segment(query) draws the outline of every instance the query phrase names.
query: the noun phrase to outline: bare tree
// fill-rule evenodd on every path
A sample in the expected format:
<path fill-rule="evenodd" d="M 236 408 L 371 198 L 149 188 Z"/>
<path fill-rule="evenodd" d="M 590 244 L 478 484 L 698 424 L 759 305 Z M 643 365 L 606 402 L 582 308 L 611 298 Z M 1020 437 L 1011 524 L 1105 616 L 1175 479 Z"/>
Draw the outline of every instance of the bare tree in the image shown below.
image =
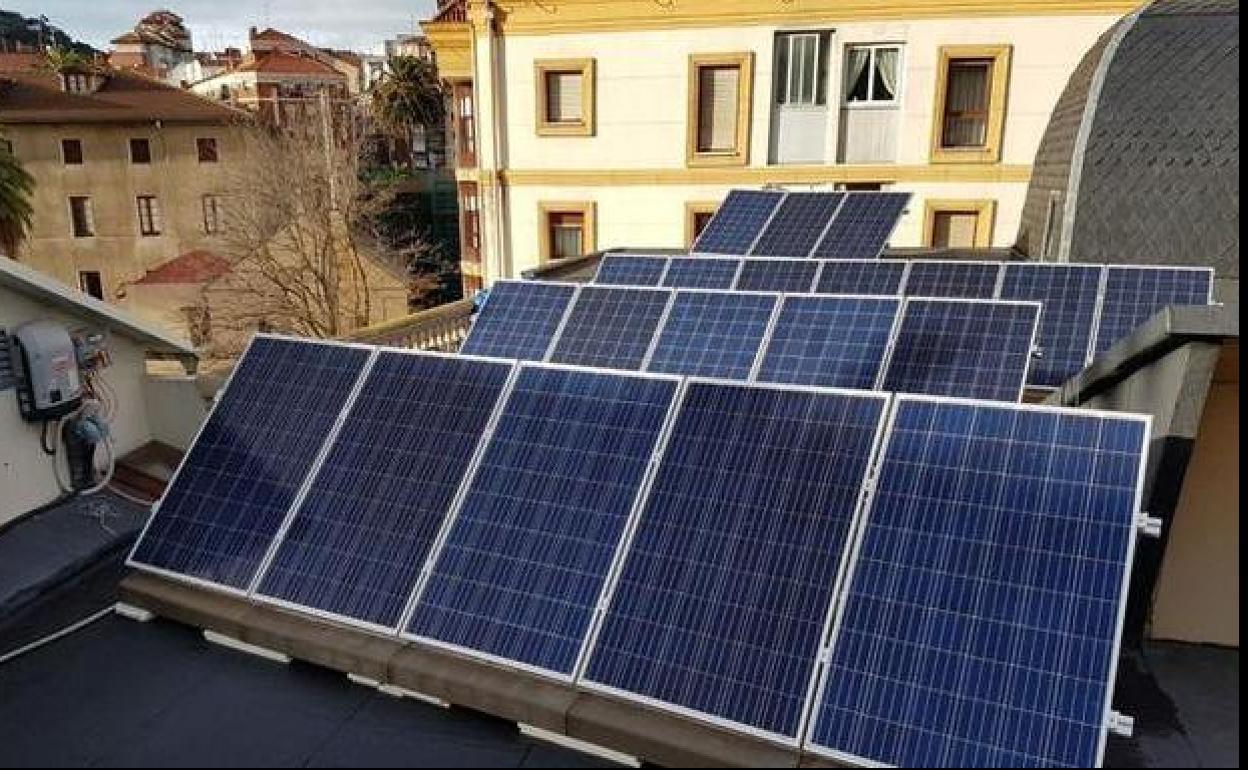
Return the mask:
<path fill-rule="evenodd" d="M 242 162 L 231 164 L 223 192 L 225 216 L 221 250 L 231 270 L 205 287 L 203 303 L 211 309 L 214 343 L 225 355 L 250 330 L 263 328 L 322 338 L 337 337 L 369 323 L 374 314 L 373 288 L 379 276 L 408 282 L 406 266 L 412 255 L 388 247 L 376 234 L 376 220 L 392 196 L 385 190 L 365 183 L 361 174 L 362 132 L 352 107 L 321 98 L 281 104 L 281 126 L 259 124 L 246 128 Z"/>

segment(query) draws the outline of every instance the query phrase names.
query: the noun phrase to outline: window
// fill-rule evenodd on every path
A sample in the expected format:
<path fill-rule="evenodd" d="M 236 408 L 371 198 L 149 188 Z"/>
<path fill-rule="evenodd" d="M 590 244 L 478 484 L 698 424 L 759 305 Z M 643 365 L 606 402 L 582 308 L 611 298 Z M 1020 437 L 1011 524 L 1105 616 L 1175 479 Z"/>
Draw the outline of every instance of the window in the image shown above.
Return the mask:
<path fill-rule="evenodd" d="M 705 202 L 699 201 L 685 203 L 685 242 L 687 247 L 692 247 L 694 242 L 715 214 L 719 204 L 713 201 Z"/>
<path fill-rule="evenodd" d="M 224 101 L 230 100 L 231 96 L 231 90 L 229 84 L 221 84 L 219 88 L 219 100 Z"/>
<path fill-rule="evenodd" d="M 826 104 L 827 51 L 831 33 L 822 32 L 778 33 L 776 40 L 775 100 L 778 105 L 803 106 L 821 106 Z"/>
<path fill-rule="evenodd" d="M 457 161 L 459 167 L 468 168 L 476 166 L 475 149 L 475 129 L 473 88 L 471 83 L 459 82 L 453 85 L 453 98 L 455 110 L 455 130 Z"/>
<path fill-rule="evenodd" d="M 140 232 L 142 236 L 156 236 L 161 234 L 161 224 L 159 206 L 156 196 L 137 196 L 137 201 Z"/>
<path fill-rule="evenodd" d="M 593 59 L 562 59 L 558 60 L 539 60 L 535 62 L 537 134 L 543 136 L 591 136 L 594 132 L 594 107 L 595 63 Z"/>
<path fill-rule="evenodd" d="M 12 142 L 7 139 L 0 139 L 0 152 L 7 155 L 11 156 L 14 154 Z"/>
<path fill-rule="evenodd" d="M 64 165 L 81 165 L 83 162 L 83 151 L 81 139 L 64 139 L 60 141 Z"/>
<path fill-rule="evenodd" d="M 71 196 L 69 200 L 70 208 L 71 232 L 74 237 L 92 237 L 95 233 L 91 199 L 86 196 Z"/>
<path fill-rule="evenodd" d="M 79 283 L 81 291 L 97 299 L 103 300 L 103 288 L 101 276 L 98 271 L 79 271 Z"/>
<path fill-rule="evenodd" d="M 69 93 L 87 93 L 89 90 L 89 80 L 87 75 L 82 73 L 66 73 L 62 75 L 64 81 L 65 91 Z"/>
<path fill-rule="evenodd" d="M 151 160 L 150 140 L 143 138 L 133 138 L 129 140 L 131 161 L 135 164 L 149 164 Z"/>
<path fill-rule="evenodd" d="M 884 189 L 883 183 L 879 182 L 848 182 L 837 185 L 836 189 L 849 192 L 878 192 Z"/>
<path fill-rule="evenodd" d="M 206 193 L 202 198 L 203 224 L 204 232 L 207 236 L 216 234 L 220 231 L 221 221 L 221 215 L 218 196 Z"/>
<path fill-rule="evenodd" d="M 201 163 L 216 163 L 218 159 L 217 139 L 210 137 L 198 137 L 196 141 L 198 160 Z"/>
<path fill-rule="evenodd" d="M 687 165 L 744 165 L 748 163 L 750 127 L 752 76 L 752 53 L 705 55 L 696 54 L 690 57 L 687 155 Z"/>
<path fill-rule="evenodd" d="M 1049 194 L 1046 207 L 1046 212 L 1040 254 L 1040 260 L 1046 260 L 1057 257 L 1056 250 L 1058 243 L 1058 231 L 1062 217 L 1062 193 L 1053 189 Z"/>
<path fill-rule="evenodd" d="M 925 241 L 928 246 L 935 248 L 986 248 L 991 246 L 993 226 L 995 217 L 995 200 L 929 200 L 926 204 L 925 229 L 926 233 Z"/>
<path fill-rule="evenodd" d="M 539 203 L 540 241 L 540 253 L 543 260 L 571 258 L 591 253 L 595 250 L 595 208 L 593 202 L 579 202 L 563 203 Z"/>
<path fill-rule="evenodd" d="M 1007 96 L 1010 46 L 952 46 L 942 48 L 938 73 L 933 125 L 933 162 L 999 162 Z"/>
<path fill-rule="evenodd" d="M 845 103 L 851 106 L 896 105 L 899 99 L 901 68 L 901 47 L 893 45 L 856 45 L 847 47 L 845 65 L 846 87 Z"/>
<path fill-rule="evenodd" d="M 463 183 L 459 185 L 461 261 L 479 265 L 481 260 L 480 246 L 479 198 L 478 186 L 474 183 Z"/>

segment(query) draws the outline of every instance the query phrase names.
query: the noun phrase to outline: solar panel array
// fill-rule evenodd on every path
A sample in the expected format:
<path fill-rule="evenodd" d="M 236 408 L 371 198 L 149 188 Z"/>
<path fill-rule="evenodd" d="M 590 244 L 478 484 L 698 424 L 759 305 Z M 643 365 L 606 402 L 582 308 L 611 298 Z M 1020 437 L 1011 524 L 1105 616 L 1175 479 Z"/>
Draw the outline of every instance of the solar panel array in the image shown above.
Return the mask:
<path fill-rule="evenodd" d="M 471 331 L 459 351 L 465 354 L 541 361 L 549 350 L 578 287 L 572 284 L 507 281 L 498 281 L 491 289 L 486 302 L 474 319 Z"/>
<path fill-rule="evenodd" d="M 901 192 L 877 192 L 873 193 L 858 193 L 847 195 L 837 215 L 810 256 L 828 259 L 874 259 L 880 256 L 909 202 L 910 194 Z"/>
<path fill-rule="evenodd" d="M 824 230 L 833 219 L 845 195 L 840 193 L 803 193 L 796 192 L 787 194 L 749 254 L 757 256 L 786 257 L 803 257 L 808 255 L 818 242 Z"/>
<path fill-rule="evenodd" d="M 1213 272 L 1204 268 L 1127 267 L 1080 264 L 974 262 L 914 260 L 816 260 L 719 258 L 702 269 L 720 276 L 711 288 L 783 291 L 789 293 L 860 294 L 1040 301 L 1044 306 L 1039 344 L 1040 356 L 1030 371 L 1029 387 L 1056 388 L 1162 308 L 1172 304 L 1208 304 L 1211 300 Z M 614 260 L 628 260 L 630 255 L 606 255 L 599 272 L 615 273 Z M 700 257 L 672 259 L 681 262 L 680 272 L 695 273 Z"/>
<path fill-rule="evenodd" d="M 1101 761 L 1138 514 L 1149 423 L 1142 417 L 1067 409 L 783 385 L 699 380 L 259 337 L 242 361 L 132 554 L 134 566 L 251 595 L 377 633 L 395 634 L 567 682 L 839 759 L 915 765 L 1088 765 Z M 265 553 L 273 555 L 254 583 L 248 578 Z M 795 297 L 804 304 L 837 298 Z"/>
<path fill-rule="evenodd" d="M 617 369 L 641 369 L 656 331 L 672 298 L 671 292 L 659 289 L 586 286 L 581 289 L 569 313 L 549 359 L 556 362 Z"/>
<path fill-rule="evenodd" d="M 695 253 L 738 255 L 747 254 L 784 198 L 784 193 L 771 191 L 732 190 L 694 243 L 691 251 Z"/>

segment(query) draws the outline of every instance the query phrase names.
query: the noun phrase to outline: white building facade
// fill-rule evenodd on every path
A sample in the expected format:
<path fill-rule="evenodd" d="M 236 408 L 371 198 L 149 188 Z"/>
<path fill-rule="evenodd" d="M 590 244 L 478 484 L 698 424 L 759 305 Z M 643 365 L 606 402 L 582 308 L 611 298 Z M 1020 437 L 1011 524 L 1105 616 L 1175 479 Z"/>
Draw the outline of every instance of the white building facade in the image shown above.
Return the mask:
<path fill-rule="evenodd" d="M 446 6 L 424 26 L 451 91 L 466 292 L 554 259 L 616 247 L 685 247 L 732 187 L 893 189 L 913 192 L 912 203 L 893 238 L 893 246 L 1009 246 L 1017 230 L 1032 162 L 1054 105 L 1081 56 L 1134 4 L 1120 0 L 960 0 L 887 0 L 855 2 L 844 0 L 683 0 L 668 5 L 642 0 L 560 0 L 539 4 L 467 0 Z"/>

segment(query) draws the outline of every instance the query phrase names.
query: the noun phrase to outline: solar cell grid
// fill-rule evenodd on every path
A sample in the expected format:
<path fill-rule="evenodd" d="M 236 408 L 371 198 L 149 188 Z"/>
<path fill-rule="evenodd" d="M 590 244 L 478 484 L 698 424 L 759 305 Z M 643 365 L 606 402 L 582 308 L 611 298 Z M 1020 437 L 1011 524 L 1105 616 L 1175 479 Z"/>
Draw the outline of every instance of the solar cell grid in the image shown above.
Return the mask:
<path fill-rule="evenodd" d="M 1000 295 L 1002 299 L 1042 301 L 1043 305 L 1038 342 L 1042 355 L 1032 361 L 1028 379 L 1029 385 L 1055 388 L 1083 369 L 1086 363 L 1095 315 L 1103 268 L 1095 265 L 1009 264 L 1005 266 Z"/>
<path fill-rule="evenodd" d="M 688 386 L 582 679 L 583 686 L 602 688 L 791 743 L 795 742 L 853 514 L 887 403 L 887 396 L 693 381 Z"/>
<path fill-rule="evenodd" d="M 1033 348 L 1040 312 L 1039 303 L 968 300 L 910 298 L 905 303 L 899 328 L 886 367 L 883 388 L 889 391 L 1008 401 L 1020 400 Z"/>
<path fill-rule="evenodd" d="M 475 319 L 468 336 L 460 350 L 464 354 L 524 360 L 544 360 L 577 287 L 571 284 L 547 283 L 532 281 L 498 281 L 490 289 L 487 300 Z"/>
<path fill-rule="evenodd" d="M 820 262 L 821 266 L 815 292 L 823 294 L 850 294 L 895 295 L 900 294 L 907 266 L 906 262 L 893 260 L 850 260 L 824 260 Z"/>
<path fill-rule="evenodd" d="M 1202 268 L 1164 268 L 1107 266 L 1106 270 L 1105 291 L 1099 319 L 1094 353 L 1104 352 L 1120 340 L 1126 338 L 1141 324 L 1165 307 L 1171 305 L 1204 305 L 1210 303 L 1213 274 L 1211 270 Z"/>
<path fill-rule="evenodd" d="M 877 381 L 901 303 L 899 299 L 878 297 L 814 296 L 810 297 L 786 296 L 767 346 L 757 379 L 761 381 L 863 389 L 872 389 Z"/>
<path fill-rule="evenodd" d="M 828 259 L 874 259 L 880 256 L 909 201 L 910 193 L 876 192 L 848 193 L 836 216 L 813 251 L 811 256 Z"/>
<path fill-rule="evenodd" d="M 991 299 L 996 296 L 997 286 L 1002 267 L 1001 263 L 962 261 L 958 262 L 940 261 L 916 261 L 911 262 L 903 291 L 907 296 Z"/>
<path fill-rule="evenodd" d="M 800 259 L 766 258 L 766 259 L 745 259 L 734 288 L 738 290 L 777 292 L 806 293 L 811 291 L 819 264 L 814 260 Z"/>
<path fill-rule="evenodd" d="M 254 338 L 170 484 L 130 556 L 131 565 L 238 591 L 247 589 L 372 354 L 369 347 L 302 341 L 260 335 Z"/>
<path fill-rule="evenodd" d="M 672 258 L 662 281 L 662 286 L 672 288 L 733 289 L 742 260 L 733 258 L 691 257 L 689 258 Z"/>
<path fill-rule="evenodd" d="M 678 292 L 668 313 L 647 366 L 650 371 L 744 380 L 749 377 L 758 354 L 779 295 L 682 290 Z"/>
<path fill-rule="evenodd" d="M 743 255 L 747 253 L 784 197 L 785 193 L 772 191 L 732 190 L 695 242 L 691 251 L 698 254 Z"/>
<path fill-rule="evenodd" d="M 259 594 L 279 602 L 388 629 L 395 629 L 434 539 L 443 522 L 513 367 L 510 363 L 427 353 L 383 351 L 378 357 L 257 588 Z"/>
<path fill-rule="evenodd" d="M 678 385 L 677 378 L 615 374 L 561 368 L 525 366 L 507 402 L 408 627 L 413 635 L 570 678 L 589 631 L 589 626 Z"/>
<path fill-rule="evenodd" d="M 1146 419 L 1128 415 L 899 397 L 834 633 L 825 683 L 816 701 L 808 745 L 842 759 L 918 767 L 1094 766 L 1100 763 L 1134 539 L 1148 426 Z"/>
<path fill-rule="evenodd" d="M 609 254 L 602 258 L 594 280 L 595 284 L 631 286 L 658 286 L 667 267 L 668 258 L 660 256 L 628 255 Z"/>
<path fill-rule="evenodd" d="M 653 339 L 657 328 L 673 294 L 671 290 L 657 289 L 585 286 L 578 293 L 556 342 L 551 357 L 553 362 L 629 370 L 640 370 Z"/>
<path fill-rule="evenodd" d="M 789 257 L 807 257 L 836 212 L 845 195 L 841 193 L 791 192 L 786 197 L 749 253 L 756 256 Z"/>

